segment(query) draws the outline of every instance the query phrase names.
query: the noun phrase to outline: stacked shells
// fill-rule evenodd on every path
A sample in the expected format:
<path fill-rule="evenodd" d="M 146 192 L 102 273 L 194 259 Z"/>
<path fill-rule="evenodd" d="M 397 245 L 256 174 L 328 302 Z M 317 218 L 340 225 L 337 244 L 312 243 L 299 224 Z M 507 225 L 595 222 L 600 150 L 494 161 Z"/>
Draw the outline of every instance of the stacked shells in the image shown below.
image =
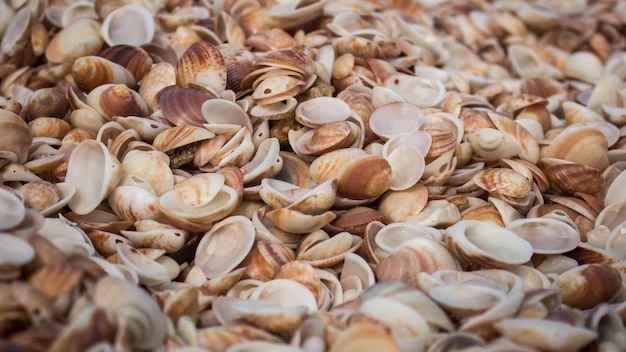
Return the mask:
<path fill-rule="evenodd" d="M 626 350 L 626 132 L 626 4 L 622 1 L 459 2 L 355 1 L 34 1 L 0 1 L 0 345 L 7 350 L 173 350 L 246 351 L 250 350 L 337 351 L 444 351 L 463 348 L 497 351 Z"/>

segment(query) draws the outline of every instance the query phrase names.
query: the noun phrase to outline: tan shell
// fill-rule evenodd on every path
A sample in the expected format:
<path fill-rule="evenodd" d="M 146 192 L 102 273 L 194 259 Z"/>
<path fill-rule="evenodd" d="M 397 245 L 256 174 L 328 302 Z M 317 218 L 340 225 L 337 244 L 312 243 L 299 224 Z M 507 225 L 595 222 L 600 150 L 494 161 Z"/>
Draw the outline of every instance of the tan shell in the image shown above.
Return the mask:
<path fill-rule="evenodd" d="M 190 46 L 183 54 L 176 64 L 176 73 L 177 83 L 186 89 L 190 84 L 194 84 L 206 87 L 216 93 L 220 93 L 226 89 L 227 77 L 227 69 L 224 59 L 217 47 L 207 41 L 199 41 Z"/>
<path fill-rule="evenodd" d="M 0 109 L 0 129 L 6 132 L 6 136 L 0 141 L 0 152 L 10 152 L 12 161 L 23 163 L 27 160 L 29 150 L 32 140 L 32 136 L 29 128 L 25 121 L 20 116 L 5 109 Z"/>
<path fill-rule="evenodd" d="M 164 117 L 171 123 L 177 126 L 186 125 L 200 127 L 206 122 L 202 114 L 202 104 L 206 101 L 214 97 L 213 95 L 201 90 L 190 88 L 185 88 L 177 86 L 172 86 L 162 89 L 158 95 L 159 105 Z"/>
<path fill-rule="evenodd" d="M 607 265 L 601 264 L 585 264 L 576 267 L 565 272 L 558 277 L 556 282 L 563 295 L 563 303 L 571 307 L 583 309 L 587 309 L 593 307 L 602 302 L 610 300 L 617 292 L 621 286 L 622 279 L 617 269 Z"/>
<path fill-rule="evenodd" d="M 557 135 L 550 143 L 542 153 L 544 157 L 561 159 L 592 167 L 602 171 L 608 166 L 608 142 L 603 133 L 593 128 L 587 127 L 576 127 L 574 128 L 567 128 Z"/>
<path fill-rule="evenodd" d="M 76 84 L 83 90 L 88 92 L 100 85 L 105 84 L 124 84 L 131 88 L 136 85 L 134 76 L 127 69 L 120 65 L 98 56 L 85 56 L 75 60 L 72 66 L 72 75 Z"/>
<path fill-rule="evenodd" d="M 382 194 L 390 188 L 392 184 L 392 172 L 391 165 L 385 159 L 371 155 L 364 155 L 354 159 L 346 164 L 341 170 L 337 176 L 337 193 L 342 196 L 352 199 L 366 199 L 376 197 Z"/>
<path fill-rule="evenodd" d="M 79 19 L 63 29 L 56 35 L 52 39 L 48 45 L 45 52 L 45 56 L 48 61 L 55 63 L 70 63 L 79 57 L 89 55 L 95 55 L 103 46 L 104 42 L 100 35 L 100 30 L 101 26 L 99 22 L 89 19 Z"/>
<path fill-rule="evenodd" d="M 530 180 L 517 172 L 513 170 L 504 168 L 495 168 L 483 170 L 474 175 L 473 179 L 476 184 L 483 189 L 489 192 L 511 197 L 522 197 L 528 194 L 531 190 L 531 184 Z"/>

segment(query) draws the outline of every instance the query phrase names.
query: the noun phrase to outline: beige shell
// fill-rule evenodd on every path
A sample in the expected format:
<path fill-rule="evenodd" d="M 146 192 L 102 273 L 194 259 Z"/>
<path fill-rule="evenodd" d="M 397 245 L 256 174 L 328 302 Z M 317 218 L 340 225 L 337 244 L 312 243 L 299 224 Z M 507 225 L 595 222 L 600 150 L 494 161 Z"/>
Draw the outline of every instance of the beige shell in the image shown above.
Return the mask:
<path fill-rule="evenodd" d="M 531 190 L 531 184 L 530 180 L 519 173 L 511 169 L 501 168 L 495 168 L 491 169 L 486 169 L 479 172 L 473 176 L 474 182 L 480 187 L 488 192 L 511 197 L 522 197 L 528 194 Z"/>
<path fill-rule="evenodd" d="M 466 266 L 489 267 L 501 268 L 527 262 L 533 254 L 533 248 L 529 242 L 511 231 L 492 223 L 472 220 L 462 220 L 448 228 L 444 234 L 444 240 L 450 251 Z M 502 241 L 497 242 L 493 241 L 494 236 Z"/>
<path fill-rule="evenodd" d="M 101 37 L 100 32 L 101 26 L 99 22 L 89 19 L 81 19 L 72 23 L 68 26 L 64 28 L 56 35 L 52 39 L 49 43 L 45 52 L 45 56 L 48 61 L 55 63 L 71 63 L 78 57 L 97 54 L 104 44 L 104 40 Z"/>
<path fill-rule="evenodd" d="M 137 46 L 151 42 L 155 32 L 155 26 L 153 14 L 144 7 L 132 4 L 128 4 L 117 8 L 104 17 L 100 30 L 103 40 L 110 46 L 125 44 Z"/>
<path fill-rule="evenodd" d="M 190 46 L 183 54 L 176 64 L 176 80 L 179 85 L 186 88 L 191 84 L 199 85 L 207 88 L 216 93 L 220 93 L 226 89 L 227 75 L 227 71 L 225 62 L 219 50 L 214 45 L 207 41 L 199 41 Z"/>
<path fill-rule="evenodd" d="M 68 161 L 68 167 L 65 182 L 70 184 L 76 187 L 76 192 L 68 204 L 72 211 L 80 215 L 87 214 L 93 210 L 110 194 L 120 181 L 122 176 L 122 167 L 120 163 L 109 151 L 103 143 L 92 140 L 84 140 L 78 144 L 72 153 Z"/>
<path fill-rule="evenodd" d="M 5 158 L 10 156 L 10 159 L 15 162 L 25 163 L 27 159 L 29 150 L 32 140 L 32 136 L 29 127 L 23 119 L 18 115 L 8 110 L 0 109 L 0 128 L 7 133 L 0 143 L 0 152 L 9 153 L 4 155 Z"/>
<path fill-rule="evenodd" d="M 550 143 L 543 152 L 541 156 L 566 160 L 576 163 L 589 166 L 603 171 L 608 166 L 608 141 L 602 132 L 590 127 L 575 127 L 573 128 L 567 128 L 557 135 Z"/>
<path fill-rule="evenodd" d="M 482 128 L 470 134 L 467 139 L 471 144 L 473 150 L 478 156 L 487 160 L 497 160 L 505 158 L 510 158 L 515 156 L 522 152 L 521 146 L 519 144 L 516 140 L 507 134 L 496 129 L 488 128 Z"/>

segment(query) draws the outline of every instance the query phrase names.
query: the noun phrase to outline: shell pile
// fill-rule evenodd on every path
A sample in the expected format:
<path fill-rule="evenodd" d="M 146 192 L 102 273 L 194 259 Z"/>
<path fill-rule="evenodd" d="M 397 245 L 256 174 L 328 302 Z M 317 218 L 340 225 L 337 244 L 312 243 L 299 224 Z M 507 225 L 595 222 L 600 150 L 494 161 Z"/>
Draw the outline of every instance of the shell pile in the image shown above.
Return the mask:
<path fill-rule="evenodd" d="M 626 31 L 626 0 L 521 1 L 281 0 L 75 0 L 0 0 L 0 349 L 15 351 L 372 351 L 626 351 Z"/>

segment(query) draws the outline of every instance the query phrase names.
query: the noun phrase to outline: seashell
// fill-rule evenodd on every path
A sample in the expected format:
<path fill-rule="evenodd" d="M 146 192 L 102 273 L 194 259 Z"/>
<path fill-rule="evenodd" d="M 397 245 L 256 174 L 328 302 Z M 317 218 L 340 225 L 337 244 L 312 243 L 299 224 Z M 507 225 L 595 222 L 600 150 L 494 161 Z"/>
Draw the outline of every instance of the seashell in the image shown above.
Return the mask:
<path fill-rule="evenodd" d="M 170 191 L 174 188 L 174 176 L 169 166 L 169 158 L 164 153 L 157 151 L 150 151 L 130 150 L 125 156 L 122 162 L 122 169 L 124 173 L 136 176 L 142 179 L 149 184 L 151 189 L 155 192 L 156 196 L 160 196 Z"/>
<path fill-rule="evenodd" d="M 111 46 L 101 51 L 98 55 L 122 66 L 128 70 L 133 76 L 136 82 L 141 81 L 144 76 L 153 69 L 153 60 L 148 53 L 148 52 L 141 47 L 130 45 L 121 44 Z"/>
<path fill-rule="evenodd" d="M 91 19 L 81 19 L 71 23 L 70 25 L 64 28 L 51 39 L 45 51 L 45 56 L 48 61 L 54 63 L 72 63 L 76 58 L 89 55 L 95 55 L 104 46 L 104 41 L 100 35 L 101 24 L 96 21 Z"/>
<path fill-rule="evenodd" d="M 210 202 L 204 206 L 192 207 L 185 206 L 178 192 L 175 190 L 170 191 L 162 195 L 159 200 L 159 207 L 161 211 L 173 225 L 192 232 L 196 232 L 193 225 L 209 225 L 213 222 L 223 219 L 231 213 L 236 207 L 239 201 L 239 196 L 236 190 L 231 187 L 224 185 Z M 201 229 L 205 226 L 199 226 Z"/>
<path fill-rule="evenodd" d="M 241 167 L 243 175 L 243 181 L 245 185 L 255 185 L 260 183 L 263 178 L 267 177 L 271 177 L 277 174 L 281 169 L 283 165 L 282 157 L 280 155 L 280 146 L 278 140 L 275 138 L 268 138 L 259 145 L 253 158 Z"/>
<path fill-rule="evenodd" d="M 402 102 L 397 102 L 382 106 L 373 111 L 369 120 L 369 128 L 379 137 L 386 140 L 398 134 L 405 133 L 411 133 L 418 130 L 424 122 L 423 112 L 413 104 Z M 391 121 L 390 116 L 393 118 Z"/>
<path fill-rule="evenodd" d="M 491 222 L 499 226 L 505 226 L 503 220 L 497 207 L 490 203 L 474 206 L 473 206 L 461 212 L 461 220 L 471 220 L 486 221 Z"/>
<path fill-rule="evenodd" d="M 108 120 L 111 120 L 113 116 L 148 116 L 150 112 L 149 108 L 141 96 L 136 92 L 123 84 L 103 84 L 92 90 L 87 96 L 87 104 Z"/>
<path fill-rule="evenodd" d="M 79 143 L 72 153 L 68 161 L 68 167 L 65 179 L 65 182 L 72 185 L 76 188 L 76 192 L 68 204 L 72 211 L 77 214 L 82 215 L 88 214 L 92 211 L 110 194 L 120 181 L 122 176 L 122 167 L 119 161 L 111 154 L 103 143 L 88 139 Z"/>
<path fill-rule="evenodd" d="M 309 313 L 317 311 L 317 304 L 314 296 L 306 287 L 297 281 L 285 279 L 275 279 L 263 283 L 254 290 L 250 298 L 253 300 L 269 300 L 277 303 L 286 308 L 295 307 L 305 307 Z"/>
<path fill-rule="evenodd" d="M 373 297 L 363 302 L 359 308 L 359 312 L 364 314 L 374 319 L 390 329 L 392 335 L 397 339 L 408 337 L 416 337 L 423 341 L 425 344 L 429 344 L 432 337 L 431 333 L 428 327 L 428 323 L 423 315 L 419 312 L 412 309 L 407 309 L 409 307 L 403 303 L 396 301 L 391 298 L 379 297 Z M 388 314 L 384 313 L 382 307 L 386 307 Z"/>
<path fill-rule="evenodd" d="M 315 268 L 311 264 L 306 261 L 296 260 L 294 255 L 291 260 L 278 267 L 273 277 L 275 279 L 288 279 L 296 281 L 306 286 L 309 290 L 316 297 L 319 307 L 323 297 L 321 293 L 324 289 L 321 279 Z M 346 257 L 347 259 L 349 255 L 355 255 L 352 253 L 348 253 Z"/>
<path fill-rule="evenodd" d="M 40 117 L 31 121 L 28 125 L 30 129 L 33 138 L 40 137 L 56 138 L 60 140 L 64 137 L 66 133 L 70 131 L 72 127 L 69 123 L 59 118 L 49 117 Z"/>
<path fill-rule="evenodd" d="M 181 249 L 188 240 L 188 235 L 187 231 L 179 229 L 147 219 L 144 219 L 135 221 L 135 225 L 136 231 L 123 230 L 119 232 L 131 241 L 133 245 L 139 248 L 150 248 L 161 249 L 168 253 L 173 253 Z"/>
<path fill-rule="evenodd" d="M 311 215 L 302 213 L 298 211 L 285 208 L 280 208 L 269 211 L 265 216 L 272 221 L 281 230 L 291 233 L 309 233 L 323 227 L 331 222 L 337 216 L 332 211 L 327 211 L 317 215 Z"/>
<path fill-rule="evenodd" d="M 299 105 L 296 99 L 292 97 L 287 99 L 274 103 L 262 105 L 256 105 L 252 107 L 249 111 L 250 115 L 253 117 L 261 118 L 265 120 L 279 120 L 287 118 L 294 115 L 297 106 Z"/>
<path fill-rule="evenodd" d="M 588 82 L 595 82 L 599 81 L 603 72 L 603 65 L 601 60 L 594 54 L 590 52 L 576 51 L 568 56 L 564 68 L 564 74 L 568 77 Z"/>
<path fill-rule="evenodd" d="M 379 221 L 383 219 L 382 214 L 376 210 L 368 207 L 356 206 L 347 210 L 338 216 L 330 225 L 325 228 L 328 231 L 336 233 L 344 231 L 360 235 L 364 234 L 366 228 L 369 223 L 373 221 Z"/>
<path fill-rule="evenodd" d="M 504 116 L 492 113 L 488 113 L 489 117 L 498 130 L 502 131 L 515 139 L 523 150 L 519 155 L 520 158 L 535 164 L 540 158 L 540 150 L 538 144 L 530 133 L 521 125 L 513 120 Z"/>
<path fill-rule="evenodd" d="M 22 193 L 23 197 L 24 205 L 29 208 L 38 211 L 45 210 L 61 200 L 61 191 L 54 183 L 42 180 L 40 181 L 31 181 L 19 187 L 18 190 Z"/>
<path fill-rule="evenodd" d="M 266 66 L 282 68 L 294 71 L 300 74 L 304 77 L 307 77 L 315 73 L 316 67 L 312 59 L 302 50 L 286 49 L 287 50 L 269 51 L 258 57 L 257 66 Z"/>
<path fill-rule="evenodd" d="M 280 180 L 266 178 L 262 180 L 259 190 L 259 195 L 264 202 L 274 208 L 278 208 L 285 207 L 291 210 L 295 210 L 307 214 L 317 215 L 322 213 L 331 208 L 335 200 L 337 182 L 336 179 L 330 179 L 311 188 L 301 188 Z"/>
<path fill-rule="evenodd" d="M 305 306 L 286 307 L 276 301 L 259 299 L 260 300 L 246 300 L 240 299 L 231 303 L 230 308 L 241 316 L 243 320 L 266 331 L 279 334 L 289 332 L 295 329 L 303 321 L 306 316 L 308 311 Z"/>
<path fill-rule="evenodd" d="M 348 104 L 339 99 L 331 97 L 317 97 L 298 104 L 295 113 L 295 117 L 298 122 L 307 127 L 314 128 L 318 128 L 325 124 L 338 121 L 343 121 L 349 118 L 351 109 Z"/>
<path fill-rule="evenodd" d="M 267 281 L 276 277 L 281 268 L 285 265 L 295 260 L 295 255 L 292 249 L 282 242 L 274 241 L 258 240 L 249 252 L 243 261 L 240 266 L 245 267 L 243 277 L 256 280 Z"/>
<path fill-rule="evenodd" d="M 208 88 L 211 92 L 220 93 L 226 89 L 227 77 L 227 70 L 225 62 L 218 48 L 207 41 L 200 41 L 195 43 L 186 50 L 177 62 L 176 71 L 177 84 L 185 88 L 189 87 L 190 84 L 196 84 Z"/>
<path fill-rule="evenodd" d="M 109 46 L 120 45 L 124 44 L 138 46 L 152 41 L 155 31 L 153 14 L 145 8 L 141 6 L 132 4 L 128 4 L 117 8 L 104 17 L 100 31 L 102 38 Z"/>
<path fill-rule="evenodd" d="M 406 190 L 398 191 L 388 191 L 382 195 L 379 201 L 378 209 L 385 217 L 385 222 L 395 222 L 404 221 L 420 213 L 426 205 L 428 200 L 428 190 L 422 183 L 417 183 Z"/>
<path fill-rule="evenodd" d="M 544 171 L 549 181 L 558 188 L 570 194 L 574 194 L 578 192 L 593 195 L 598 194 L 604 186 L 604 182 L 599 170 L 589 166 L 566 161 L 547 158 L 542 158 L 541 163 L 545 164 Z"/>
<path fill-rule="evenodd" d="M 626 94 L 626 90 L 621 89 L 609 95 L 604 99 L 601 105 L 601 108 L 605 115 L 609 120 L 611 122 L 619 126 L 623 126 L 626 122 L 625 104 L 623 102 Z"/>
<path fill-rule="evenodd" d="M 149 143 L 153 142 L 156 136 L 165 130 L 171 127 L 170 125 L 148 118 L 135 116 L 114 116 L 112 120 L 118 123 L 127 130 L 130 129 L 136 131 L 142 141 Z"/>
<path fill-rule="evenodd" d="M 84 91 L 88 92 L 97 87 L 104 84 L 126 84 L 130 89 L 136 85 L 134 76 L 127 69 L 120 65 L 99 56 L 84 56 L 76 59 L 72 66 L 72 76 L 76 84 Z"/>
<path fill-rule="evenodd" d="M 149 349 L 157 348 L 165 339 L 167 327 L 165 318 L 155 301 L 151 299 L 146 292 L 134 285 L 121 279 L 113 277 L 104 277 L 98 281 L 95 287 L 94 294 L 94 304 L 105 307 L 109 309 L 117 316 L 128 321 L 129 335 L 127 339 L 128 348 Z"/>
<path fill-rule="evenodd" d="M 362 245 L 362 240 L 359 236 L 353 235 L 347 232 L 342 232 L 331 237 L 323 230 L 313 230 L 301 242 L 296 255 L 296 260 L 305 260 L 315 267 L 329 267 L 338 264 L 344 260 L 346 253 L 355 251 Z"/>
<path fill-rule="evenodd" d="M 2 260 L 0 260 L 0 275 L 4 280 L 17 278 L 20 274 L 22 266 L 27 264 L 32 261 L 35 256 L 34 248 L 26 241 L 18 237 L 7 234 L 0 233 L 0 240 L 2 243 Z"/>
<path fill-rule="evenodd" d="M 539 319 L 521 318 L 509 318 L 496 323 L 495 327 L 502 335 L 507 337 L 518 343 L 544 350 L 576 350 L 586 345 L 597 337 L 596 333 L 588 329 L 559 322 Z"/>
<path fill-rule="evenodd" d="M 376 324 L 368 323 L 359 323 L 357 324 L 352 324 L 340 333 L 330 347 L 330 352 L 336 352 L 341 351 L 350 352 L 374 350 L 383 350 L 393 352 L 398 352 L 402 350 L 394 338 L 382 327 Z"/>
<path fill-rule="evenodd" d="M 186 125 L 201 127 L 206 121 L 202 115 L 201 104 L 214 97 L 210 94 L 200 90 L 189 88 L 184 88 L 176 86 L 172 86 L 164 89 L 158 95 L 159 103 L 164 116 L 168 121 L 177 126 Z"/>
<path fill-rule="evenodd" d="M 0 109 L 0 128 L 7 133 L 0 143 L 0 151 L 6 154 L 2 156 L 8 158 L 15 162 L 23 163 L 27 161 L 28 153 L 32 140 L 32 136 L 29 128 L 25 121 L 20 116 L 5 109 Z"/>
<path fill-rule="evenodd" d="M 385 87 L 390 89 L 402 97 L 408 102 L 413 104 L 420 108 L 425 108 L 439 106 L 443 100 L 446 90 L 443 84 L 440 80 L 423 77 L 419 77 L 402 74 L 393 74 L 385 80 Z"/>
<path fill-rule="evenodd" d="M 441 269 L 445 269 L 458 270 L 458 264 L 445 247 L 439 243 L 429 238 L 423 238 L 417 237 L 408 240 L 397 246 L 386 258 L 382 259 L 376 267 L 375 272 L 376 277 L 379 282 L 386 281 L 399 281 L 407 284 L 411 286 L 416 286 L 417 273 L 424 272 L 431 273 Z"/>
<path fill-rule="evenodd" d="M 577 247 L 580 242 L 580 236 L 577 230 L 573 228 L 569 225 L 561 221 L 549 218 L 526 218 L 512 221 L 505 227 L 528 241 L 533 247 L 534 253 L 549 254 L 565 253 Z"/>
<path fill-rule="evenodd" d="M 507 134 L 496 129 L 490 128 L 481 128 L 468 135 L 467 140 L 471 143 L 473 151 L 480 157 L 489 160 L 496 160 L 513 157 L 521 153 L 522 150 L 519 144 L 514 138 Z"/>
<path fill-rule="evenodd" d="M 517 172 L 510 169 L 500 168 L 482 170 L 474 175 L 472 179 L 478 186 L 488 192 L 511 197 L 522 197 L 528 194 L 531 190 L 531 181 Z"/>
<path fill-rule="evenodd" d="M 246 256 L 252 247 L 254 240 L 254 228 L 250 220 L 242 216 L 231 216 L 213 225 L 211 230 L 204 235 L 198 245 L 195 257 L 195 262 L 209 279 L 220 276 L 229 272 L 235 268 Z"/>
<path fill-rule="evenodd" d="M 382 158 L 372 155 L 364 155 L 355 158 L 343 166 L 337 176 L 337 193 L 342 196 L 352 199 L 366 199 L 376 197 L 382 194 L 390 188 L 392 183 L 392 171 L 390 163 Z"/>
<path fill-rule="evenodd" d="M 31 122 L 39 117 L 53 117 L 61 119 L 65 117 L 69 107 L 69 103 L 64 93 L 58 89 L 52 88 L 40 88 L 33 92 L 29 100 L 28 104 L 25 105 L 22 114 L 27 122 Z"/>
<path fill-rule="evenodd" d="M 174 66 L 172 64 L 165 62 L 159 62 L 152 67 L 149 71 L 144 74 L 138 90 L 139 93 L 150 108 L 154 111 L 161 109 L 160 102 L 160 92 L 167 87 L 172 86 L 176 84 L 176 75 Z M 171 104 L 171 97 L 166 97 L 163 104 Z M 172 117 L 176 115 L 168 115 Z"/>
<path fill-rule="evenodd" d="M 208 123 L 203 125 L 208 129 L 218 134 L 230 134 L 237 131 L 242 127 L 246 127 L 249 132 L 254 131 L 250 119 L 240 106 L 233 102 L 223 99 L 211 99 L 204 102 L 201 108 L 203 116 Z"/>
<path fill-rule="evenodd" d="M 542 157 L 561 159 L 592 167 L 602 171 L 608 166 L 608 157 L 607 152 L 608 146 L 608 142 L 603 133 L 590 127 L 577 127 L 573 128 L 567 128 L 557 135 L 546 148 L 542 153 Z M 580 151 L 584 149 L 584 153 Z"/>
<path fill-rule="evenodd" d="M 444 241 L 449 249 L 465 266 L 470 265 L 474 265 L 480 267 L 493 267 L 500 268 L 524 263 L 528 261 L 532 255 L 533 251 L 532 245 L 527 241 L 511 231 L 491 223 L 472 220 L 462 220 L 448 228 L 444 234 Z M 501 245 L 495 245 L 490 239 L 497 235 L 503 241 L 499 244 L 505 244 L 510 247 L 504 251 Z"/>
<path fill-rule="evenodd" d="M 170 276 L 165 267 L 151 257 L 124 243 L 121 242 L 116 244 L 116 252 L 119 256 L 121 263 L 137 274 L 140 283 L 149 286 L 159 286 L 168 284 L 170 281 Z"/>
<path fill-rule="evenodd" d="M 563 295 L 563 303 L 574 308 L 587 309 L 609 300 L 618 292 L 621 287 L 621 277 L 616 268 L 603 264 L 584 264 L 567 271 L 558 276 L 556 282 Z"/>

